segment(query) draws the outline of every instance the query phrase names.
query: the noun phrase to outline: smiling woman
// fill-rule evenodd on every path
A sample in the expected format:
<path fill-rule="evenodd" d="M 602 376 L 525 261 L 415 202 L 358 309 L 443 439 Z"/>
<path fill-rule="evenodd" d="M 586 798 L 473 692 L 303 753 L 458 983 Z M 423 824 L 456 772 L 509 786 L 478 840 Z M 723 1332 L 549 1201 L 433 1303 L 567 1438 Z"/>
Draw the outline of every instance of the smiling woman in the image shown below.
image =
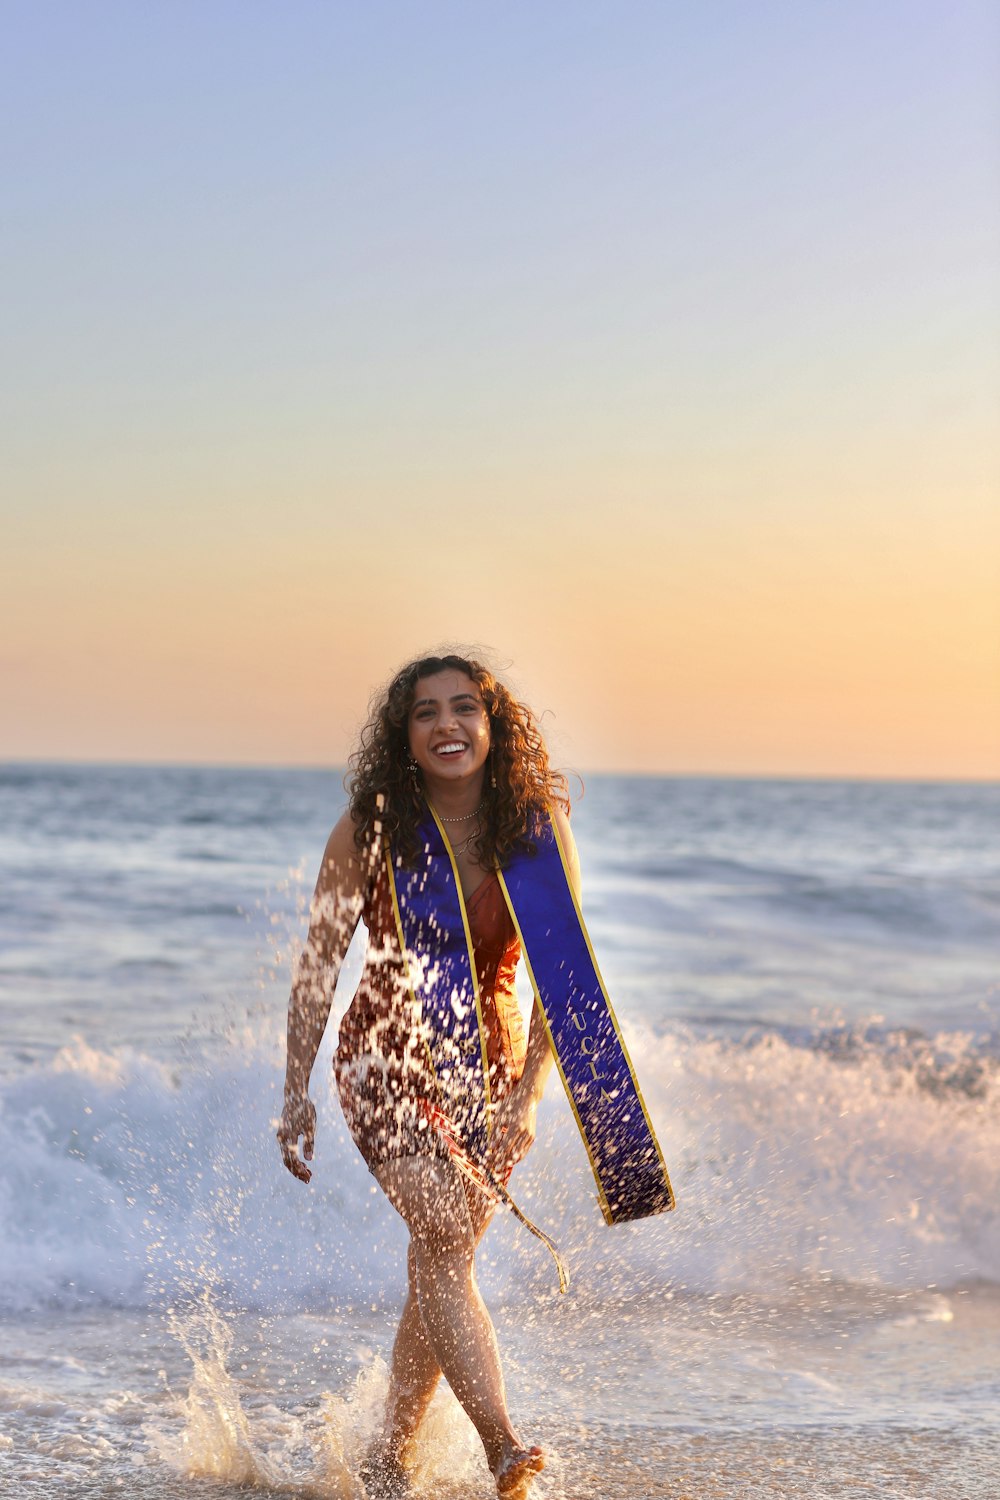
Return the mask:
<path fill-rule="evenodd" d="M 496 1198 L 460 1172 L 453 1159 L 455 1142 L 475 1150 L 491 1178 L 503 1185 L 534 1140 L 537 1107 L 553 1057 L 537 1005 L 526 1042 L 513 984 L 521 946 L 497 873 L 517 849 L 529 850 L 549 817 L 557 823 L 574 889 L 580 883 L 563 776 L 553 772 L 533 715 L 479 662 L 449 655 L 419 659 L 402 669 L 374 705 L 352 763 L 351 806 L 330 836 L 316 889 L 309 937 L 290 996 L 285 1106 L 278 1135 L 287 1169 L 309 1182 L 316 1113 L 306 1091 L 328 1015 L 337 974 L 359 917 L 370 935 L 364 975 L 341 1026 L 335 1065 L 339 1096 L 353 1138 L 378 1183 L 410 1228 L 409 1293 L 397 1333 L 383 1434 L 361 1473 L 370 1497 L 406 1494 L 406 1451 L 443 1372 L 480 1433 L 499 1496 L 522 1497 L 545 1462 L 541 1448 L 525 1446 L 509 1419 L 495 1334 L 475 1281 L 473 1253 L 491 1218 Z M 402 921 L 412 917 L 404 887 L 406 871 L 420 862 L 423 825 L 431 812 L 455 876 L 475 995 L 467 1009 L 479 1036 L 452 1027 L 444 1037 L 429 1037 L 430 999 L 415 983 Z M 447 962 L 443 937 L 434 959 Z"/>
<path fill-rule="evenodd" d="M 537 1108 L 555 1053 L 597 1179 L 599 1202 L 609 1224 L 671 1208 L 670 1185 L 579 914 L 580 877 L 564 776 L 552 770 L 534 716 L 479 661 L 448 655 L 421 658 L 402 669 L 375 703 L 352 761 L 350 805 L 328 842 L 313 901 L 309 938 L 295 977 L 289 1004 L 285 1105 L 278 1133 L 285 1165 L 299 1180 L 310 1182 L 316 1118 L 307 1090 L 343 957 L 360 918 L 370 937 L 361 983 L 342 1021 L 334 1069 L 350 1135 L 382 1190 L 409 1226 L 409 1292 L 396 1337 L 383 1433 L 361 1469 L 369 1497 L 407 1494 L 406 1454 L 442 1372 L 479 1432 L 500 1497 L 524 1498 L 545 1460 L 542 1448 L 525 1446 L 508 1414 L 495 1334 L 475 1279 L 474 1254 L 498 1200 L 506 1202 L 554 1250 L 564 1290 L 566 1271 L 548 1238 L 523 1218 L 506 1191 L 510 1173 L 535 1140 Z M 537 995 L 526 1041 L 513 983 L 523 944 Z"/>

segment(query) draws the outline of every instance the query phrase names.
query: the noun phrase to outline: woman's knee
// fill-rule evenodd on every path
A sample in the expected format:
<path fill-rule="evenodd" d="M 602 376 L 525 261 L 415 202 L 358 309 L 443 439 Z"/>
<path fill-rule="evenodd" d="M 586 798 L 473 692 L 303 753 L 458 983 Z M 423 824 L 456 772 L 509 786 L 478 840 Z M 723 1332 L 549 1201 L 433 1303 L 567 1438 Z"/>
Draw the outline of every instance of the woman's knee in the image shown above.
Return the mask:
<path fill-rule="evenodd" d="M 408 1285 L 410 1294 L 420 1302 L 422 1285 L 426 1288 L 428 1276 L 438 1282 L 443 1276 L 450 1282 L 468 1282 L 475 1279 L 474 1261 L 475 1241 L 460 1236 L 451 1241 L 447 1236 L 435 1235 L 428 1237 L 411 1235 L 407 1257 Z"/>

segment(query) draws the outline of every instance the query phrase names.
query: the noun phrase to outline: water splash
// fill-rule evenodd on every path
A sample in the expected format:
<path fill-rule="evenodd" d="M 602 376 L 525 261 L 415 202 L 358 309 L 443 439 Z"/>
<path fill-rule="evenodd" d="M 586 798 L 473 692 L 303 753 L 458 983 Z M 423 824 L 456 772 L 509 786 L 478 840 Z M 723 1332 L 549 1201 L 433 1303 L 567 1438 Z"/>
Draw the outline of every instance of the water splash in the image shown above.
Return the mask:
<path fill-rule="evenodd" d="M 240 1390 L 227 1369 L 233 1342 L 233 1331 L 213 1303 L 211 1293 L 206 1288 L 195 1307 L 183 1313 L 172 1309 L 168 1315 L 168 1326 L 191 1360 L 192 1376 L 188 1392 L 179 1402 L 181 1429 L 178 1436 L 152 1427 L 149 1434 L 151 1445 L 165 1463 L 188 1476 L 226 1479 L 242 1485 L 280 1486 L 281 1475 L 256 1443 L 241 1401 Z"/>
<path fill-rule="evenodd" d="M 168 1327 L 190 1360 L 191 1373 L 186 1393 L 173 1401 L 169 1416 L 147 1420 L 145 1434 L 150 1449 L 171 1471 L 189 1478 L 210 1478 L 313 1500 L 366 1500 L 366 1491 L 358 1475 L 363 1457 L 382 1426 L 389 1372 L 383 1358 L 370 1356 L 342 1393 L 324 1391 L 319 1399 L 291 1407 L 276 1405 L 272 1391 L 251 1392 L 230 1372 L 236 1330 L 216 1304 L 211 1289 L 205 1288 L 191 1306 L 168 1313 Z M 477 1488 L 488 1494 L 490 1481 L 478 1435 L 447 1387 L 442 1384 L 406 1458 L 414 1500 L 456 1500 Z"/>

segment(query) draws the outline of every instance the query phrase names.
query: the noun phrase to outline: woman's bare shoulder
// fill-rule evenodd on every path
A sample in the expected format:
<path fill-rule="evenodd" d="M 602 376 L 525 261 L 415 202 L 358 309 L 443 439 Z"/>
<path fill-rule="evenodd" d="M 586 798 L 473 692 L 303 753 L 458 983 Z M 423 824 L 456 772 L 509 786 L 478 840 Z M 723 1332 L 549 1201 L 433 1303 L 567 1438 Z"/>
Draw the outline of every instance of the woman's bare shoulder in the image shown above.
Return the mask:
<path fill-rule="evenodd" d="M 318 884 L 321 889 L 336 889 L 343 893 L 349 892 L 361 892 L 366 885 L 372 862 L 371 854 L 365 850 L 359 850 L 356 835 L 358 822 L 348 808 L 340 817 L 329 835 L 324 852 Z"/>
<path fill-rule="evenodd" d="M 355 833 L 358 823 L 348 806 L 344 811 L 333 827 L 327 841 L 327 851 L 335 855 L 343 855 L 356 848 L 355 839 Z"/>

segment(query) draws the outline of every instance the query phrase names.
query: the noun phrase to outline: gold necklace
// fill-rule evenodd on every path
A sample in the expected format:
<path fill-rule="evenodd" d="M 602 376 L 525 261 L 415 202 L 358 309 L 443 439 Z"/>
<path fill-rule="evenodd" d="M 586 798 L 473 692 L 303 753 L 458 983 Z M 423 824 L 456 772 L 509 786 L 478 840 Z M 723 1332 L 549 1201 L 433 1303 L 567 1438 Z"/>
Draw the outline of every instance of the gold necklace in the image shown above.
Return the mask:
<path fill-rule="evenodd" d="M 468 847 L 480 836 L 481 830 L 478 820 L 471 834 L 461 842 L 452 845 L 452 851 L 457 856 L 465 852 Z"/>
<path fill-rule="evenodd" d="M 438 816 L 443 823 L 454 823 L 462 821 L 466 821 L 471 818 L 478 818 L 479 813 L 482 811 L 484 804 L 484 799 L 474 811 L 463 815 L 447 817 L 439 813 Z"/>

